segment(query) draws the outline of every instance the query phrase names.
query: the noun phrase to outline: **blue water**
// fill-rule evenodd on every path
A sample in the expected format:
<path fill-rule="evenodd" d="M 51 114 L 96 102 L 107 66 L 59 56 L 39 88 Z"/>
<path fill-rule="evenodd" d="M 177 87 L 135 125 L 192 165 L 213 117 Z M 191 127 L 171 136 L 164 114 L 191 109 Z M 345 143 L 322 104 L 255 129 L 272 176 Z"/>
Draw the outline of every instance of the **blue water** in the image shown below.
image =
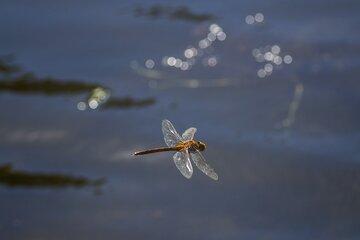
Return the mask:
<path fill-rule="evenodd" d="M 90 179 L 106 178 L 106 183 L 100 187 L 54 187 L 0 186 L 0 239 L 358 239 L 360 235 L 359 225 L 360 197 L 360 60 L 359 1 L 285 1 L 281 0 L 259 1 L 141 1 L 12 1 L 2 0 L 0 11 L 0 55 L 12 54 L 24 70 L 34 72 L 37 76 L 101 84 L 111 89 L 112 96 L 142 98 L 155 97 L 155 105 L 139 108 L 78 111 L 77 102 L 85 100 L 86 94 L 49 96 L 36 93 L 25 94 L 9 91 L 0 91 L 0 164 L 10 163 L 15 170 L 31 173 L 58 173 L 86 177 Z M 204 155 L 220 176 L 216 183 L 196 169 L 190 181 L 181 176 L 168 153 L 134 158 L 128 155 L 136 150 L 164 145 L 160 125 L 163 118 L 171 119 L 179 133 L 191 126 L 198 127 L 197 138 L 207 143 L 208 147 Z M 219 60 L 215 67 L 204 67 L 200 60 L 189 72 L 162 66 L 161 59 L 165 56 L 183 57 L 183 50 L 205 37 L 211 23 L 220 24 L 227 36 L 226 40 L 215 42 L 211 55 Z M 291 64 L 283 64 L 266 78 L 259 78 L 256 73 L 263 64 L 256 62 L 252 55 L 252 49 L 277 44 L 294 58 Z M 136 15 L 133 10 L 138 6 L 148 9 L 155 4 L 166 6 L 186 6 L 194 13 L 212 14 L 217 18 L 207 21 L 171 20 L 164 16 L 157 18 Z M 286 128 L 281 123 L 287 118 L 295 89 L 300 84 L 303 90 L 293 123 Z M 263 24 L 249 25 L 245 23 L 246 15 L 262 12 L 265 18 Z M 153 58 L 156 64 L 153 70 L 146 69 L 143 62 Z"/>

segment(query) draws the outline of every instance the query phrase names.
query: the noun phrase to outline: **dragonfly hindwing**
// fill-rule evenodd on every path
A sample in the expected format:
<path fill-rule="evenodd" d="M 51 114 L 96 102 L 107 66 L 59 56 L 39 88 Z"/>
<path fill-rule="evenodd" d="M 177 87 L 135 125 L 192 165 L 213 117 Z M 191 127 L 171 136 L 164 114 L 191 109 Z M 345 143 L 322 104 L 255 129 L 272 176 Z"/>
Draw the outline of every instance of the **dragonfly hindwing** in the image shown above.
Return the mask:
<path fill-rule="evenodd" d="M 176 166 L 182 174 L 185 177 L 189 179 L 192 176 L 193 170 L 190 160 L 189 154 L 188 151 L 182 151 L 174 154 L 173 159 Z"/>
<path fill-rule="evenodd" d="M 211 166 L 207 164 L 204 158 L 200 152 L 201 151 L 199 151 L 195 149 L 190 149 L 190 154 L 193 161 L 198 168 L 204 173 L 211 178 L 215 180 L 218 180 L 218 176 L 214 170 Z"/>

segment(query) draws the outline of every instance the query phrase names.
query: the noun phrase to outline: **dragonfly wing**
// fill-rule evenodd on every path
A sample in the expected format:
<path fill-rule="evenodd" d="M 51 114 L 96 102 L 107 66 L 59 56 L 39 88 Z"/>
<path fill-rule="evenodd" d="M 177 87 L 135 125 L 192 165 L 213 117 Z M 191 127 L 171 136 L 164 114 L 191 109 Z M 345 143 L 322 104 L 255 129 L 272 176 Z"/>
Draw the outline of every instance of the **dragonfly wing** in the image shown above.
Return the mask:
<path fill-rule="evenodd" d="M 201 151 L 195 150 L 197 149 L 192 149 L 190 152 L 191 157 L 196 166 L 204 173 L 208 176 L 214 180 L 218 180 L 218 176 L 214 170 L 211 166 L 207 164 L 204 158 L 200 152 Z"/>
<path fill-rule="evenodd" d="M 165 120 L 162 121 L 162 131 L 164 136 L 164 140 L 168 147 L 175 147 L 178 142 L 182 140 L 180 136 L 177 132 L 174 127 L 170 121 L 165 119 Z"/>
<path fill-rule="evenodd" d="M 192 140 L 197 130 L 196 128 L 192 127 L 188 129 L 182 134 L 182 137 L 184 141 L 191 140 Z"/>
<path fill-rule="evenodd" d="M 174 154 L 173 159 L 176 166 L 182 174 L 185 177 L 189 179 L 190 178 L 191 178 L 193 171 L 192 165 L 190 161 L 190 157 L 188 151 L 182 151 Z"/>

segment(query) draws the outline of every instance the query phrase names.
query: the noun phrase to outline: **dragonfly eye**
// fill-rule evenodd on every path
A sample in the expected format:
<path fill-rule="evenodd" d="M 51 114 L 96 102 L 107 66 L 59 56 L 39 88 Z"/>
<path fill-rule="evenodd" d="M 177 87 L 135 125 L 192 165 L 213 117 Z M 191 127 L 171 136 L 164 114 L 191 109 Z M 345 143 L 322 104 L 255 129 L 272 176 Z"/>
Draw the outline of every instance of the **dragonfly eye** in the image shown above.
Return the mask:
<path fill-rule="evenodd" d="M 196 142 L 198 143 L 198 150 L 200 151 L 204 151 L 206 149 L 206 145 L 202 142 L 200 141 Z"/>

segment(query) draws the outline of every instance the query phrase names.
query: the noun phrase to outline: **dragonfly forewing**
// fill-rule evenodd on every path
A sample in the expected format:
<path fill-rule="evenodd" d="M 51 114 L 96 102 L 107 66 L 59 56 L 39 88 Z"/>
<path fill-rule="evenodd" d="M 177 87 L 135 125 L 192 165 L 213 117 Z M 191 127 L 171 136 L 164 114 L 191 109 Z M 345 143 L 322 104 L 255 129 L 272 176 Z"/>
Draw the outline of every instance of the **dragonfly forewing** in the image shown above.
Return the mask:
<path fill-rule="evenodd" d="M 193 139 L 195 134 L 197 130 L 196 128 L 192 127 L 188 129 L 182 134 L 183 141 L 184 140 L 185 141 L 191 140 Z"/>
<path fill-rule="evenodd" d="M 164 140 L 168 147 L 175 147 L 177 143 L 181 141 L 182 139 L 175 129 L 171 122 L 170 121 L 165 119 L 165 120 L 162 121 L 162 131 L 164 136 Z"/>
<path fill-rule="evenodd" d="M 190 152 L 191 157 L 196 166 L 204 173 L 208 176 L 214 180 L 218 180 L 218 176 L 214 170 L 211 166 L 207 164 L 204 158 L 200 152 L 201 151 L 199 151 L 195 149 L 191 149 Z"/>
<path fill-rule="evenodd" d="M 173 159 L 176 166 L 182 174 L 185 177 L 189 179 L 192 175 L 193 174 L 193 170 L 192 165 L 190 161 L 190 157 L 188 151 L 182 151 L 174 154 Z"/>

